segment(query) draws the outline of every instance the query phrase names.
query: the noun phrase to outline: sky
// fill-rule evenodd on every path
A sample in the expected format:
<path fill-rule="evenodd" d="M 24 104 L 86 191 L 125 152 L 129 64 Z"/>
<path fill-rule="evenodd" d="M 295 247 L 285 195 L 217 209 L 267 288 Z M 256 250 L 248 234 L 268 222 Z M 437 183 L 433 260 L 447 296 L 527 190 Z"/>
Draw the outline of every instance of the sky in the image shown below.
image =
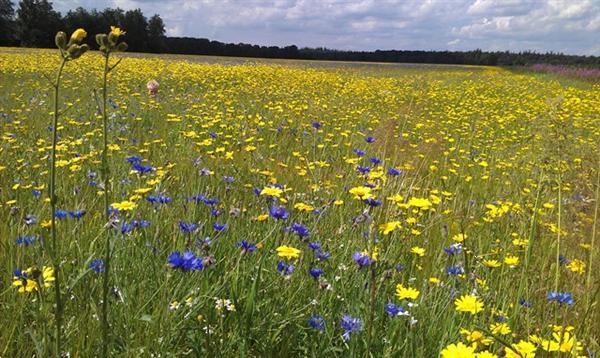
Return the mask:
<path fill-rule="evenodd" d="M 226 42 L 284 46 L 294 44 L 300 47 L 323 47 L 347 50 L 397 49 L 402 50 L 505 50 L 515 51 L 530 50 L 541 52 L 551 51 L 583 55 L 600 55 L 600 0 L 53 0 L 54 8 L 62 13 L 80 6 L 87 8 L 119 7 L 126 10 L 140 8 L 148 18 L 157 12 L 165 22 L 168 36 L 200 37 Z"/>

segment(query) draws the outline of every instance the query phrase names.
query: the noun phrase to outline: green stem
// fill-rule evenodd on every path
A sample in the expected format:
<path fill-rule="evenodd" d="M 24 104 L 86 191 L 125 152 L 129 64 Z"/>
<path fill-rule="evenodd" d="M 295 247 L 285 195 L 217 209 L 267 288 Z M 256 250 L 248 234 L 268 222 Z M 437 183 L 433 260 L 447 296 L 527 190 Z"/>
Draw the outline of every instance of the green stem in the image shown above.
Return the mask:
<path fill-rule="evenodd" d="M 107 156 L 108 144 L 108 130 L 106 109 L 107 105 L 107 77 L 109 70 L 108 64 L 109 62 L 109 53 L 105 53 L 105 58 L 103 78 L 102 98 L 103 134 L 102 166 L 101 170 L 103 178 L 104 188 L 104 213 L 106 224 L 106 230 L 110 230 L 109 219 L 110 221 L 109 212 L 109 172 Z M 109 335 L 110 326 L 108 320 L 108 311 L 109 275 L 111 254 L 110 239 L 110 232 L 107 232 L 104 254 L 105 256 L 104 263 L 103 284 L 102 307 L 102 357 L 108 357 Z"/>
<path fill-rule="evenodd" d="M 586 292 L 588 292 L 588 306 L 591 301 L 589 294 L 591 291 L 591 283 L 593 268 L 593 263 L 594 245 L 596 234 L 596 229 L 598 221 L 598 217 L 600 194 L 600 161 L 597 170 L 597 177 L 595 195 L 595 201 L 594 216 L 592 230 L 588 268 L 586 283 Z"/>
<path fill-rule="evenodd" d="M 56 177 L 56 149 L 58 136 L 57 135 L 58 120 L 59 116 L 58 111 L 58 103 L 60 83 L 63 70 L 68 59 L 63 58 L 55 79 L 54 85 L 54 107 L 52 131 L 52 139 L 51 162 L 49 191 L 51 210 L 51 257 L 55 278 L 54 286 L 55 288 L 55 332 L 56 356 L 60 356 L 62 348 L 62 318 L 63 308 L 60 285 L 60 269 L 58 261 L 58 252 L 56 240 L 56 208 L 57 200 L 55 191 Z"/>

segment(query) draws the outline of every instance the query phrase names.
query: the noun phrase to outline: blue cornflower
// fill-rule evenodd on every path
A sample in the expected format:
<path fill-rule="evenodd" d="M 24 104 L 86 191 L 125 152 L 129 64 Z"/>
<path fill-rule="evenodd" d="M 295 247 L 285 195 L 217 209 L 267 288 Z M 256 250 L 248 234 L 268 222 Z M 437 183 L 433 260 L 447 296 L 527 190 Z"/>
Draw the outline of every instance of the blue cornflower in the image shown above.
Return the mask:
<path fill-rule="evenodd" d="M 341 337 L 347 342 L 350 338 L 351 333 L 358 332 L 362 330 L 362 323 L 360 319 L 353 317 L 349 315 L 344 315 L 341 320 L 340 324 L 344 332 Z"/>
<path fill-rule="evenodd" d="M 32 191 L 31 191 L 33 196 L 38 197 L 41 195 L 41 191 L 37 189 L 32 189 Z"/>
<path fill-rule="evenodd" d="M 144 165 L 140 163 L 134 163 L 131 168 L 132 168 L 132 170 L 137 172 L 140 174 L 145 174 L 153 172 L 156 169 L 152 166 L 150 165 Z"/>
<path fill-rule="evenodd" d="M 308 228 L 303 225 L 299 223 L 293 223 L 290 227 L 293 232 L 301 238 L 303 238 L 309 236 L 310 232 Z"/>
<path fill-rule="evenodd" d="M 444 248 L 444 250 L 448 255 L 452 256 L 458 254 L 460 254 L 462 251 L 462 245 L 459 243 L 455 243 L 446 248 Z"/>
<path fill-rule="evenodd" d="M 463 273 L 464 271 L 462 267 L 456 266 L 452 266 L 447 268 L 446 269 L 447 274 L 452 275 L 459 275 Z"/>
<path fill-rule="evenodd" d="M 228 224 L 222 224 L 217 223 L 213 224 L 213 229 L 218 232 L 224 231 L 228 228 Z"/>
<path fill-rule="evenodd" d="M 105 267 L 104 262 L 102 259 L 95 259 L 90 262 L 89 267 L 92 270 L 97 273 L 101 273 L 105 271 Z"/>
<path fill-rule="evenodd" d="M 382 205 L 382 202 L 379 200 L 372 198 L 368 198 L 362 201 L 369 206 L 374 207 L 378 207 Z"/>
<path fill-rule="evenodd" d="M 243 241 L 238 242 L 238 246 L 241 248 L 243 253 L 252 252 L 256 250 L 257 248 L 257 246 L 255 244 L 251 243 L 246 240 L 241 240 Z"/>
<path fill-rule="evenodd" d="M 187 223 L 183 221 L 179 221 L 179 227 L 181 231 L 182 232 L 186 234 L 192 233 L 193 232 L 197 230 L 199 226 L 195 223 Z"/>
<path fill-rule="evenodd" d="M 150 221 L 146 220 L 134 220 L 133 222 L 132 220 L 132 225 L 136 228 L 142 228 L 142 229 L 147 227 L 151 225 Z"/>
<path fill-rule="evenodd" d="M 382 160 L 380 158 L 376 157 L 371 157 L 370 160 L 371 164 L 375 166 L 376 166 L 382 163 Z"/>
<path fill-rule="evenodd" d="M 309 326 L 320 331 L 324 331 L 326 325 L 325 321 L 323 317 L 319 315 L 313 315 L 308 322 Z"/>
<path fill-rule="evenodd" d="M 168 262 L 172 268 L 177 269 L 184 271 L 196 270 L 199 271 L 203 269 L 203 261 L 202 257 L 198 257 L 192 252 L 188 250 L 183 253 L 183 255 L 178 251 L 171 253 L 168 258 Z"/>
<path fill-rule="evenodd" d="M 319 129 L 322 127 L 321 123 L 314 121 L 316 122 L 312 122 L 312 127 L 318 130 Z"/>
<path fill-rule="evenodd" d="M 398 176 L 402 175 L 403 172 L 400 170 L 396 168 L 390 167 L 387 172 L 388 175 L 393 176 Z"/>
<path fill-rule="evenodd" d="M 224 182 L 227 183 L 233 183 L 235 181 L 234 177 L 230 176 L 224 176 L 223 179 Z"/>
<path fill-rule="evenodd" d="M 566 256 L 562 255 L 559 255 L 559 263 L 562 265 L 568 265 L 570 262 L 571 261 L 567 259 Z"/>
<path fill-rule="evenodd" d="M 200 168 L 199 174 L 202 176 L 207 176 L 211 175 L 211 173 L 210 169 L 206 168 L 202 168 L 201 170 Z"/>
<path fill-rule="evenodd" d="M 131 164 L 140 163 L 142 160 L 141 156 L 137 155 L 133 155 L 126 158 L 126 160 Z"/>
<path fill-rule="evenodd" d="M 357 156 L 361 157 L 366 155 L 366 152 L 360 149 L 356 148 L 357 149 L 353 149 L 353 151 Z"/>
<path fill-rule="evenodd" d="M 284 220 L 288 218 L 289 214 L 285 207 L 281 206 L 274 206 L 270 208 L 269 213 L 270 216 L 276 219 L 280 219 Z"/>
<path fill-rule="evenodd" d="M 218 204 L 220 202 L 219 199 L 213 198 L 205 198 L 201 201 L 205 204 L 210 206 Z"/>
<path fill-rule="evenodd" d="M 188 201 L 203 202 L 207 198 L 204 195 L 200 194 L 197 195 L 191 196 L 184 198 Z"/>
<path fill-rule="evenodd" d="M 547 294 L 547 300 L 550 301 L 554 301 L 558 302 L 562 304 L 566 304 L 570 306 L 574 304 L 575 302 L 570 293 L 562 292 L 554 292 L 552 291 Z"/>
<path fill-rule="evenodd" d="M 405 309 L 401 306 L 393 303 L 387 303 L 384 307 L 384 309 L 387 314 L 391 316 L 398 316 L 405 315 L 407 314 Z"/>
<path fill-rule="evenodd" d="M 357 264 L 358 264 L 359 268 L 363 268 L 363 267 L 371 265 L 373 262 L 370 257 L 366 254 L 361 252 L 355 252 L 352 256 L 352 257 Z"/>
<path fill-rule="evenodd" d="M 321 244 L 317 242 L 310 242 L 309 245 L 308 245 L 310 249 L 315 250 L 320 250 L 321 248 Z"/>
<path fill-rule="evenodd" d="M 15 241 L 17 245 L 28 246 L 32 244 L 36 241 L 40 240 L 42 238 L 35 236 L 20 236 L 20 237 L 15 240 L 17 241 Z"/>
<path fill-rule="evenodd" d="M 523 307 L 527 308 L 531 308 L 532 306 L 532 304 L 528 301 L 523 298 L 520 298 L 519 300 L 519 304 Z"/>
<path fill-rule="evenodd" d="M 356 169 L 359 173 L 364 174 L 369 173 L 371 170 L 371 168 L 367 166 L 358 166 Z"/>
<path fill-rule="evenodd" d="M 282 275 L 287 276 L 291 275 L 294 271 L 294 266 L 290 264 L 287 264 L 285 261 L 281 260 L 280 260 L 277 265 L 277 269 Z"/>
<path fill-rule="evenodd" d="M 222 214 L 223 212 L 222 210 L 218 209 L 212 209 L 210 212 L 212 216 L 218 216 Z"/>
<path fill-rule="evenodd" d="M 37 219 L 34 215 L 30 214 L 27 214 L 24 219 L 25 220 L 25 224 L 29 226 L 33 225 L 37 223 Z"/>
<path fill-rule="evenodd" d="M 172 202 L 172 198 L 167 196 L 163 194 L 159 194 L 161 195 L 152 195 L 147 197 L 146 200 L 151 203 L 167 204 Z"/>
<path fill-rule="evenodd" d="M 59 219 L 63 219 L 67 217 L 68 216 L 68 212 L 65 210 L 58 209 L 55 213 L 55 218 Z"/>
<path fill-rule="evenodd" d="M 86 213 L 86 211 L 84 210 L 77 210 L 75 211 L 69 211 L 69 216 L 72 218 L 79 219 L 83 217 Z"/>
<path fill-rule="evenodd" d="M 370 136 L 367 136 L 365 139 L 366 142 L 369 143 L 374 143 L 376 141 L 374 137 Z"/>
<path fill-rule="evenodd" d="M 320 277 L 324 272 L 324 270 L 319 268 L 314 268 L 314 267 L 310 269 L 309 272 L 312 277 L 316 279 Z"/>
<path fill-rule="evenodd" d="M 315 257 L 320 261 L 325 261 L 330 258 L 331 254 L 329 252 L 325 251 L 317 250 L 315 253 Z"/>
<path fill-rule="evenodd" d="M 14 276 L 22 280 L 26 280 L 28 277 L 27 273 L 23 271 L 19 268 L 18 268 L 14 270 L 13 275 Z"/>
<path fill-rule="evenodd" d="M 134 227 L 135 229 L 134 225 L 131 224 L 127 222 L 123 222 L 121 226 L 121 233 L 124 234 L 128 234 L 133 231 Z"/>

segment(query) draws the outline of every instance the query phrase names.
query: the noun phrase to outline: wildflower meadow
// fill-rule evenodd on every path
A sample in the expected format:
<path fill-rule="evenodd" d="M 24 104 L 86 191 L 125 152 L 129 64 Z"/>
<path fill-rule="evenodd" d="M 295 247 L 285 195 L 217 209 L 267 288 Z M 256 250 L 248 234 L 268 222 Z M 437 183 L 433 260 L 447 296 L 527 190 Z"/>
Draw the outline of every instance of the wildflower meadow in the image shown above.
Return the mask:
<path fill-rule="evenodd" d="M 57 49 L 0 49 L 0 357 L 169 357 L 173 356 L 232 357 L 596 357 L 600 348 L 600 268 L 598 203 L 600 182 L 600 84 L 544 73 L 480 66 L 350 64 L 346 63 L 128 54 L 119 27 L 99 35 L 80 32 L 56 35 Z M 99 46 L 91 49 L 81 43 L 86 36 L 94 36 Z"/>

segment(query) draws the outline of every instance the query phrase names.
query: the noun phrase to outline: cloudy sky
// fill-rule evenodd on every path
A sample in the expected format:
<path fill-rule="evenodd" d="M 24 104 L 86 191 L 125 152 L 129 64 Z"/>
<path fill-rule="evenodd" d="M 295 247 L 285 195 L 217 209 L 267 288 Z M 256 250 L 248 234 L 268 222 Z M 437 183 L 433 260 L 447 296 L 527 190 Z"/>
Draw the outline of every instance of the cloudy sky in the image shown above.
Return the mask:
<path fill-rule="evenodd" d="M 168 36 L 204 37 L 225 42 L 241 42 L 264 45 L 290 45 L 357 50 L 391 49 L 454 50 L 466 50 L 478 48 L 486 50 L 513 50 L 557 51 L 572 54 L 600 55 L 600 0 L 53 0 L 55 8 L 63 13 L 78 6 L 92 8 L 119 7 L 125 9 L 141 8 L 147 17 L 158 12 L 166 23 Z"/>

